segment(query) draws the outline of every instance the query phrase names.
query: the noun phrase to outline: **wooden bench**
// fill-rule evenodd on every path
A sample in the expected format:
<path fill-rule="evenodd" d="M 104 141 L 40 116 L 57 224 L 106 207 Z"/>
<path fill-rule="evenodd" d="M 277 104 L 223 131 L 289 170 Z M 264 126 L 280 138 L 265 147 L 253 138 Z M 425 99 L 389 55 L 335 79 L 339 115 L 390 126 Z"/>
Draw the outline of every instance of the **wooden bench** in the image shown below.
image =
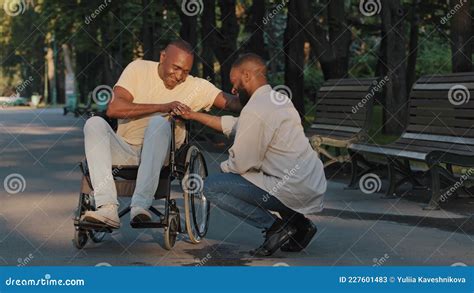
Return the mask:
<path fill-rule="evenodd" d="M 361 79 L 335 79 L 326 81 L 319 90 L 317 94 L 316 111 L 316 115 L 315 119 L 307 133 L 313 147 L 319 154 L 324 163 L 324 167 L 337 163 L 350 162 L 350 155 L 341 155 L 340 150 L 346 148 L 351 143 L 365 141 L 367 137 L 375 95 L 379 92 L 380 86 L 378 78 L 363 78 Z M 335 156 L 328 151 L 327 147 L 333 147 L 337 150 Z"/>
<path fill-rule="evenodd" d="M 441 194 L 441 183 L 451 186 L 460 180 L 453 173 L 452 165 L 474 168 L 474 72 L 443 75 L 422 76 L 414 85 L 410 94 L 408 112 L 409 116 L 407 126 L 401 137 L 394 142 L 386 145 L 376 145 L 365 143 L 353 143 L 348 148 L 352 161 L 352 177 L 350 185 L 353 186 L 362 175 L 370 172 L 374 165 L 368 166 L 365 154 L 383 155 L 386 159 L 388 164 L 389 187 L 386 195 L 395 195 L 397 190 L 402 184 L 409 182 L 415 187 L 425 186 L 411 167 L 410 161 L 420 161 L 427 164 L 428 168 L 422 175 L 431 175 L 431 199 L 425 210 L 439 209 Z"/>

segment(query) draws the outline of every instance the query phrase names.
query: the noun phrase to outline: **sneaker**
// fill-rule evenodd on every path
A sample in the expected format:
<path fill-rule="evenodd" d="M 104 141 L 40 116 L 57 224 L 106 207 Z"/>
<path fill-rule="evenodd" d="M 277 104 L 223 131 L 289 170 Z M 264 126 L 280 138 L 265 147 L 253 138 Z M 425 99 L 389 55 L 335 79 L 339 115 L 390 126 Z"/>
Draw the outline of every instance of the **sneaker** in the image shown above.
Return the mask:
<path fill-rule="evenodd" d="M 96 211 L 86 211 L 82 218 L 82 220 L 87 222 L 103 224 L 111 228 L 116 229 L 120 228 L 120 220 L 118 214 L 118 205 L 112 204 L 101 205 Z"/>
<path fill-rule="evenodd" d="M 151 221 L 151 215 L 148 210 L 145 209 L 141 207 L 132 207 L 131 210 L 130 214 L 131 222 L 138 223 L 148 222 Z"/>
<path fill-rule="evenodd" d="M 256 249 L 249 252 L 252 256 L 269 256 L 273 254 L 277 250 L 286 242 L 296 233 L 296 228 L 289 224 L 284 224 L 283 220 L 277 219 L 273 225 L 268 229 L 264 230 L 263 233 L 265 233 L 265 241 L 261 246 Z"/>

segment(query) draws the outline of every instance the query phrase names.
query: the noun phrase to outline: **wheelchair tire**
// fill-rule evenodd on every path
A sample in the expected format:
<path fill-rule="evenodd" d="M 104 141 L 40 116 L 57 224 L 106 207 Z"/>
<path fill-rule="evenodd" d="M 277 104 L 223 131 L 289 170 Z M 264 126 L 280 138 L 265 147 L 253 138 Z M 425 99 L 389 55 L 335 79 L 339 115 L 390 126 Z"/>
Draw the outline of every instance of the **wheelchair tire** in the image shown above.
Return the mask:
<path fill-rule="evenodd" d="M 75 231 L 74 240 L 74 244 L 77 249 L 82 249 L 86 244 L 88 240 L 88 234 L 86 230 L 80 229 L 76 229 Z"/>
<path fill-rule="evenodd" d="M 102 242 L 106 234 L 106 232 L 102 232 L 93 230 L 89 230 L 89 236 L 91 240 L 95 243 L 99 243 Z"/>
<path fill-rule="evenodd" d="M 170 213 L 169 216 L 168 222 L 168 226 L 164 228 L 164 249 L 169 250 L 173 248 L 176 242 L 176 240 L 179 230 L 179 222 L 178 215 L 174 213 Z"/>
<path fill-rule="evenodd" d="M 202 154 L 196 146 L 192 145 L 187 150 L 185 165 L 185 174 L 182 181 L 182 185 L 184 196 L 185 220 L 187 233 L 191 242 L 195 244 L 200 243 L 202 239 L 207 233 L 209 222 L 210 206 L 210 202 L 206 200 L 202 190 L 203 188 L 203 181 L 207 175 L 207 167 Z"/>

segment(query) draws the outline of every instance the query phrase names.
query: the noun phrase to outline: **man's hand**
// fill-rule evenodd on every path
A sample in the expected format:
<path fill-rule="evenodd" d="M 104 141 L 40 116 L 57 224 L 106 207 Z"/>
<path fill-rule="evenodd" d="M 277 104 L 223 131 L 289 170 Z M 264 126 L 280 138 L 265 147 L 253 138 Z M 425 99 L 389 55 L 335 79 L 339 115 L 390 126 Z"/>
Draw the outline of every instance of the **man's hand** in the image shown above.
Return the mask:
<path fill-rule="evenodd" d="M 187 105 L 186 105 L 180 102 L 176 101 L 168 103 L 164 104 L 163 103 L 164 109 L 165 111 L 163 112 L 169 113 L 173 115 L 183 115 L 180 113 L 192 111 L 191 110 Z"/>
<path fill-rule="evenodd" d="M 143 117 L 144 115 L 156 113 L 168 113 L 172 115 L 184 111 L 190 111 L 191 109 L 183 103 L 176 101 L 170 103 L 160 104 L 139 104 L 133 102 L 134 98 L 130 92 L 124 88 L 115 85 L 114 90 L 114 97 L 108 106 L 107 111 L 107 116 L 114 118 L 125 119 L 130 118 Z"/>
<path fill-rule="evenodd" d="M 172 112 L 174 113 L 172 114 L 177 115 L 184 119 L 189 120 L 194 120 L 194 115 L 195 117 L 196 112 L 195 112 L 188 107 L 188 109 L 175 109 L 177 110 Z"/>

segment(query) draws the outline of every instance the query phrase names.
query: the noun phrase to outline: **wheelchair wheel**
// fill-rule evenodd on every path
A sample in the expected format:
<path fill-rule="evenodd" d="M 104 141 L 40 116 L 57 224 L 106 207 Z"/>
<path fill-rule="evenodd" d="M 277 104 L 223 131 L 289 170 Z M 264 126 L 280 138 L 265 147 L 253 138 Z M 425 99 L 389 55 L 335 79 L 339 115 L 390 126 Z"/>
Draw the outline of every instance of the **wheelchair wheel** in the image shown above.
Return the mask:
<path fill-rule="evenodd" d="M 182 185 L 184 196 L 185 218 L 187 233 L 191 242 L 196 244 L 200 242 L 207 232 L 209 221 L 210 207 L 210 203 L 206 198 L 203 192 L 203 181 L 207 175 L 207 168 L 202 154 L 198 148 L 192 145 L 187 149 L 185 168 L 185 174 L 182 181 Z"/>
<path fill-rule="evenodd" d="M 95 243 L 98 243 L 102 242 L 107 232 L 92 230 L 89 231 L 89 236 L 91 240 Z"/>
<path fill-rule="evenodd" d="M 168 227 L 164 227 L 164 248 L 168 250 L 170 250 L 175 244 L 179 229 L 179 222 L 178 215 L 174 213 L 170 213 L 168 223 Z"/>
<path fill-rule="evenodd" d="M 88 234 L 86 230 L 81 229 L 77 229 L 75 230 L 74 241 L 74 245 L 75 245 L 77 249 L 82 249 L 86 244 L 88 240 Z"/>

